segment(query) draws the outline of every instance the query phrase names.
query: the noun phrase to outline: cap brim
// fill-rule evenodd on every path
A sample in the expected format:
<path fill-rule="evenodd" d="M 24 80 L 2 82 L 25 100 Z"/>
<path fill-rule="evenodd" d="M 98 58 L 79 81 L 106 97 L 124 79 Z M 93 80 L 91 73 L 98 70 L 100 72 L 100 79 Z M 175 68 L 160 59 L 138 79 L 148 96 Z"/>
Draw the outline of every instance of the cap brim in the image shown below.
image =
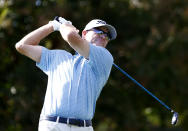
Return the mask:
<path fill-rule="evenodd" d="M 117 37 L 117 33 L 115 28 L 112 26 L 108 24 L 104 25 L 104 27 L 107 27 L 111 35 L 111 40 L 113 40 Z"/>
<path fill-rule="evenodd" d="M 117 36 L 117 34 L 116 30 L 112 25 L 106 24 L 99 24 L 101 25 L 96 25 L 88 26 L 83 30 L 89 30 L 96 27 L 105 27 L 109 30 L 111 37 L 110 41 L 111 40 L 114 40 Z"/>

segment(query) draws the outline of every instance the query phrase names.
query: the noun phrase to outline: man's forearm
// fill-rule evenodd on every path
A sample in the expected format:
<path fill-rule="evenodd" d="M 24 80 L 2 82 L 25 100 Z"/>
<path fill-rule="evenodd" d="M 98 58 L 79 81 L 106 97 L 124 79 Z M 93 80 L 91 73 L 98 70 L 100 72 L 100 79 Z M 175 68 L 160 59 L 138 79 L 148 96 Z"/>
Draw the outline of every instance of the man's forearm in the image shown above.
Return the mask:
<path fill-rule="evenodd" d="M 68 24 L 62 24 L 60 28 L 60 32 L 64 40 L 77 52 L 86 58 L 90 57 L 89 56 L 89 43 L 85 40 L 78 34 L 79 32 L 80 31 L 73 26 L 74 25 Z"/>
<path fill-rule="evenodd" d="M 17 51 L 22 54 L 28 57 L 37 62 L 41 61 L 40 60 L 42 50 L 41 46 L 38 45 L 41 40 L 47 36 L 52 32 L 54 31 L 54 30 L 51 24 L 47 24 L 35 30 L 27 35 L 23 38 L 17 43 L 16 44 L 15 46 Z"/>
<path fill-rule="evenodd" d="M 40 41 L 54 31 L 52 26 L 51 24 L 47 24 L 33 31 L 27 35 L 18 42 L 18 44 L 22 44 L 33 45 L 38 45 Z"/>

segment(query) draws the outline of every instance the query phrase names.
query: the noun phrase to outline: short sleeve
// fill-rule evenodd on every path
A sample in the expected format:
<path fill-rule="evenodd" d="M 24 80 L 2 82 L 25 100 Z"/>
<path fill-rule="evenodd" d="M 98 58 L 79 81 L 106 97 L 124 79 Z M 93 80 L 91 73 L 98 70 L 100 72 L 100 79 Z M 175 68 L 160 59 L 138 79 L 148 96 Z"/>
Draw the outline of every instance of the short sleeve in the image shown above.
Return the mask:
<path fill-rule="evenodd" d="M 112 66 L 113 62 L 113 58 L 111 54 L 107 49 L 103 47 L 97 46 L 90 44 L 89 60 L 89 64 L 90 64 L 93 70 L 96 75 L 96 77 L 103 77 L 101 78 L 105 80 L 102 82 L 106 82 L 107 78 L 108 79 Z"/>
<path fill-rule="evenodd" d="M 69 53 L 63 50 L 50 50 L 44 47 L 42 47 L 42 51 L 41 55 L 40 62 L 36 63 L 36 66 L 41 69 L 44 73 L 48 74 L 48 73 L 51 69 L 56 67 L 58 64 L 59 63 L 66 59 L 67 61 L 67 59 L 71 59 L 72 55 Z"/>

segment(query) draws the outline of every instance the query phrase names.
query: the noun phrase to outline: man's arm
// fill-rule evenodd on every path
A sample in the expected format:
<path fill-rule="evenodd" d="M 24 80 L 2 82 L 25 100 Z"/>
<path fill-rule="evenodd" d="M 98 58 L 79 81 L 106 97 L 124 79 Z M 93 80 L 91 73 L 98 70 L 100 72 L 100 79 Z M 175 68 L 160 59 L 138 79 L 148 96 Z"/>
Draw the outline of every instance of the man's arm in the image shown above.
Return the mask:
<path fill-rule="evenodd" d="M 40 41 L 54 31 L 52 24 L 47 24 L 35 30 L 27 35 L 23 38 L 17 43 L 16 44 L 15 46 L 17 51 L 22 54 L 28 57 L 37 62 L 40 62 L 41 53 L 42 51 L 42 47 L 38 45 Z"/>
<path fill-rule="evenodd" d="M 64 24 L 62 24 L 60 28 L 60 32 L 65 41 L 67 41 L 71 47 L 81 55 L 85 57 L 85 58 L 89 58 L 89 44 L 86 40 L 82 39 L 80 35 L 78 34 L 79 30 L 76 29 L 73 25 L 66 23 Z"/>

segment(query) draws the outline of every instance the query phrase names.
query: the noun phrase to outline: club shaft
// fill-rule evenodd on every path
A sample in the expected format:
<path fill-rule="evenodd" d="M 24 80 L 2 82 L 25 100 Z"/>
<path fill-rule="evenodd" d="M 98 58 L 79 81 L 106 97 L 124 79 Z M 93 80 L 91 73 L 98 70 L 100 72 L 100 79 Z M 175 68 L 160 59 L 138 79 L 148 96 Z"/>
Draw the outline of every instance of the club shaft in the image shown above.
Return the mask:
<path fill-rule="evenodd" d="M 160 103 L 167 109 L 171 111 L 173 110 L 170 108 L 163 102 L 159 99 L 153 94 L 148 90 L 145 88 L 143 87 L 145 86 L 143 86 L 132 77 L 122 69 L 114 63 L 112 64 L 125 75 L 140 87 L 155 99 Z"/>

